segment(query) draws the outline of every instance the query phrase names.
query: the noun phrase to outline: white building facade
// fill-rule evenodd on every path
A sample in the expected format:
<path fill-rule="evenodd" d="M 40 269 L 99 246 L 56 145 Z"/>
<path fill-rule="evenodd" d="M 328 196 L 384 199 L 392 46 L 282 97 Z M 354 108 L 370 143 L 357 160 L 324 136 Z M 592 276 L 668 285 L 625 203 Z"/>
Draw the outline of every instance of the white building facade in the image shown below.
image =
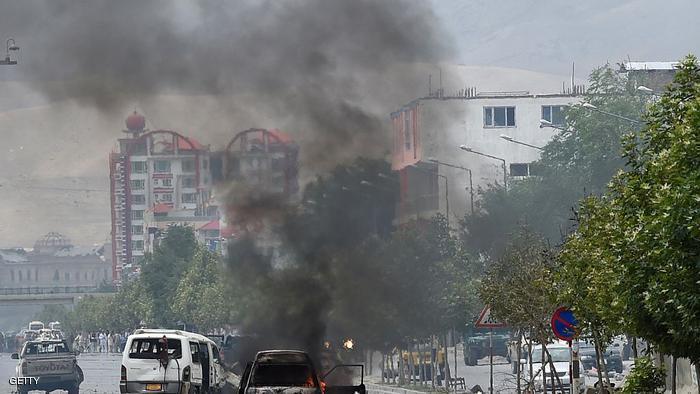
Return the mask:
<path fill-rule="evenodd" d="M 536 167 L 529 165 L 539 159 L 541 151 L 536 148 L 545 146 L 559 130 L 555 128 L 563 125 L 565 107 L 580 101 L 580 96 L 569 94 L 531 94 L 527 92 L 497 92 L 474 94 L 456 97 L 430 97 L 417 99 L 391 114 L 393 135 L 392 169 L 399 172 L 400 186 L 400 201 L 396 211 L 399 224 L 413 219 L 430 217 L 439 212 L 445 214 L 449 211 L 449 220 L 453 224 L 472 210 L 472 199 L 478 199 L 478 189 L 511 181 L 515 178 L 536 175 Z M 546 125 L 556 127 L 540 127 L 543 119 Z M 472 153 L 459 148 L 465 145 Z"/>

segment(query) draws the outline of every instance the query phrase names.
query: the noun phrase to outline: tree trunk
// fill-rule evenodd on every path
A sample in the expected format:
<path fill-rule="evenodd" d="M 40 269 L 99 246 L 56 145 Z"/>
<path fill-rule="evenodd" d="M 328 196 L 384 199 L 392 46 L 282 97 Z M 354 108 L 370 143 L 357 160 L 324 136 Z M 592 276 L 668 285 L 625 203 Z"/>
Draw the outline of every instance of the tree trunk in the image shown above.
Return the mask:
<path fill-rule="evenodd" d="M 434 390 L 436 386 L 436 366 L 438 357 L 438 352 L 439 346 L 436 344 L 434 335 L 431 335 L 430 340 L 430 356 L 431 364 L 430 362 L 431 370 L 431 386 Z M 433 350 L 435 350 L 435 357 L 433 360 Z"/>
<path fill-rule="evenodd" d="M 546 386 L 547 382 L 547 379 L 545 371 L 546 362 L 545 345 L 545 341 L 541 339 L 541 370 L 543 385 L 543 394 L 547 394 L 547 390 Z"/>
<path fill-rule="evenodd" d="M 369 350 L 369 375 L 371 375 L 373 371 L 373 356 L 374 352 L 373 350 Z"/>
<path fill-rule="evenodd" d="M 531 387 L 533 383 L 534 378 L 533 365 L 532 360 L 533 362 L 532 345 L 532 339 L 530 338 L 528 342 L 528 354 L 529 374 L 529 382 L 530 382 L 528 386 Z"/>
<path fill-rule="evenodd" d="M 396 372 L 394 362 L 394 358 L 393 349 L 390 355 L 390 367 L 391 379 L 391 383 L 394 384 L 396 383 Z"/>
<path fill-rule="evenodd" d="M 381 353 L 381 363 L 380 368 L 381 378 L 381 382 L 382 384 L 385 383 L 385 367 L 386 363 L 385 354 L 383 350 Z"/>
<path fill-rule="evenodd" d="M 409 382 L 411 385 L 415 385 L 416 383 L 415 367 L 414 358 L 414 347 L 415 345 L 412 340 L 410 344 L 409 359 Z"/>
<path fill-rule="evenodd" d="M 419 341 L 418 346 L 418 374 L 420 381 L 420 385 L 425 387 L 427 374 L 425 372 L 425 363 L 422 361 L 425 359 L 425 355 L 423 353 L 423 343 Z"/>
<path fill-rule="evenodd" d="M 597 369 L 596 367 L 598 378 L 598 393 L 600 394 L 604 394 L 603 387 L 603 379 L 601 363 L 601 356 L 600 349 L 598 343 L 598 341 L 594 339 L 594 345 L 596 356 L 596 363 Z"/>
<path fill-rule="evenodd" d="M 400 346 L 398 352 L 398 362 L 397 360 L 398 368 L 398 385 L 400 386 L 404 386 L 405 384 L 404 365 L 403 354 L 403 350 Z"/>
<path fill-rule="evenodd" d="M 672 357 L 672 373 L 671 380 L 672 378 L 671 386 L 671 390 L 672 394 L 676 394 L 677 384 L 677 357 L 673 356 Z"/>
<path fill-rule="evenodd" d="M 552 393 L 556 394 L 556 388 L 555 390 L 554 380 L 556 379 L 558 385 L 562 393 L 563 394 L 565 394 L 563 386 L 555 368 L 554 364 L 552 360 L 551 356 L 548 351 L 545 347 L 543 347 L 545 350 L 547 354 L 547 358 L 550 365 L 550 369 L 552 378 L 551 377 L 552 385 Z"/>
<path fill-rule="evenodd" d="M 522 336 L 520 332 L 518 332 L 518 339 L 516 353 L 517 360 L 516 361 L 516 394 L 522 394 L 521 386 L 522 366 L 520 363 L 521 355 L 522 340 Z"/>
<path fill-rule="evenodd" d="M 450 388 L 449 384 L 451 376 L 449 365 L 448 348 L 448 334 L 447 331 L 444 335 L 444 341 L 443 345 L 444 353 L 444 377 L 445 389 L 446 387 L 448 394 L 449 392 L 449 388 Z"/>
<path fill-rule="evenodd" d="M 635 361 L 638 357 L 638 352 L 637 339 L 636 337 L 632 337 L 632 350 L 633 358 Z"/>
<path fill-rule="evenodd" d="M 602 344 L 600 340 L 600 335 L 596 329 L 592 329 L 592 332 L 594 339 L 596 349 L 597 357 L 599 360 L 598 368 L 599 372 L 599 378 L 600 380 L 601 372 L 602 370 L 602 376 L 604 376 L 606 381 L 607 387 L 610 387 L 610 382 L 604 355 L 603 350 Z M 602 381 L 601 384 L 602 388 Z"/>
<path fill-rule="evenodd" d="M 700 361 L 696 361 L 694 364 L 695 369 L 696 373 L 696 381 L 698 388 L 698 394 L 700 394 Z"/>

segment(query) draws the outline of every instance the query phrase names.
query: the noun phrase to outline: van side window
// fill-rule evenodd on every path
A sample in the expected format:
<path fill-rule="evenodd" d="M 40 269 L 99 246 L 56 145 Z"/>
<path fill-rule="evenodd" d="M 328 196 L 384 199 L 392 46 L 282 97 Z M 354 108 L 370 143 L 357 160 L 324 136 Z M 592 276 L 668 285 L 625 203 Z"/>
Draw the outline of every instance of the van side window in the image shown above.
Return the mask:
<path fill-rule="evenodd" d="M 198 343 L 194 342 L 190 342 L 190 349 L 193 363 L 198 363 L 200 362 L 199 353 L 199 348 Z"/>
<path fill-rule="evenodd" d="M 212 348 L 212 357 L 214 361 L 219 361 L 219 351 L 217 347 L 213 345 Z"/>

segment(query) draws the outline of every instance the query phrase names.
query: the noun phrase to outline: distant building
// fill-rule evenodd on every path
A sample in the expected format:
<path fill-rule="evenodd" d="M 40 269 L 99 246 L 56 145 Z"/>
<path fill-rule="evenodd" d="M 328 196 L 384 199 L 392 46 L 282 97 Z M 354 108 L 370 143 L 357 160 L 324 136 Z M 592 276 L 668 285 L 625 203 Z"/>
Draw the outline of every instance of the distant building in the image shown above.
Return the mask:
<path fill-rule="evenodd" d="M 666 61 L 660 62 L 638 62 L 628 61 L 620 64 L 620 72 L 627 74 L 629 78 L 635 79 L 645 86 L 657 92 L 662 93 L 667 85 L 671 83 L 678 69 L 679 62 L 670 62 Z"/>
<path fill-rule="evenodd" d="M 132 268 L 152 246 L 159 233 L 170 224 L 192 224 L 195 228 L 218 218 L 218 207 L 212 202 L 211 193 L 212 183 L 209 166 L 210 154 L 209 147 L 201 144 L 196 140 L 170 130 L 145 130 L 146 121 L 143 116 L 135 112 L 125 120 L 130 138 L 120 138 L 118 151 L 112 153 L 109 160 L 110 170 L 113 264 L 112 275 L 113 281 L 119 281 L 123 270 Z"/>
<path fill-rule="evenodd" d="M 51 232 L 35 242 L 34 249 L 0 249 L 0 288 L 6 288 L 92 287 L 96 288 L 103 284 L 111 284 L 111 275 L 112 267 L 105 257 L 105 253 L 109 253 L 103 246 L 81 247 L 72 245 L 68 239 L 60 234 Z"/>
<path fill-rule="evenodd" d="M 477 92 L 473 89 L 465 90 L 464 94 L 456 97 L 424 97 L 413 101 L 391 114 L 393 134 L 392 169 L 399 172 L 400 200 L 397 209 L 397 222 L 402 223 L 412 219 L 429 217 L 439 212 L 445 214 L 449 203 L 450 221 L 454 224 L 472 209 L 472 199 L 478 198 L 477 189 L 491 184 L 509 182 L 514 179 L 537 175 L 537 168 L 531 164 L 540 158 L 540 148 L 547 144 L 563 125 L 565 107 L 581 100 L 582 87 L 576 87 L 573 93 L 534 94 L 527 92 Z M 465 145 L 474 152 L 467 152 L 460 149 L 460 145 Z"/>
<path fill-rule="evenodd" d="M 296 196 L 298 189 L 298 176 L 297 165 L 298 147 L 288 135 L 278 130 L 250 129 L 236 134 L 223 151 L 214 152 L 194 139 L 169 130 L 147 130 L 145 117 L 135 112 L 126 119 L 128 138 L 119 139 L 119 149 L 109 155 L 112 229 L 112 279 L 118 283 L 124 275 L 138 274 L 139 262 L 147 252 L 152 251 L 168 226 L 175 224 L 192 226 L 198 240 L 211 250 L 224 252 L 226 240 L 237 232 L 231 213 L 220 210 L 221 198 L 228 198 L 230 190 L 247 188 L 287 200 Z M 221 189 L 222 196 L 214 197 L 214 188 Z"/>

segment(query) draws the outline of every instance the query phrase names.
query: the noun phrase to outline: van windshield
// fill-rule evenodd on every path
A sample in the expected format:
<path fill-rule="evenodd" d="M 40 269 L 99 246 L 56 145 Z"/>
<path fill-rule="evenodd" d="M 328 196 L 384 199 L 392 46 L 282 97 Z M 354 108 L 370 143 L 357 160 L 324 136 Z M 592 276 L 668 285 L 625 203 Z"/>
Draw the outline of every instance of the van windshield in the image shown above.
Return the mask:
<path fill-rule="evenodd" d="M 553 362 L 570 362 L 570 354 L 568 348 L 546 348 L 551 357 Z M 536 346 L 533 350 L 534 357 L 532 361 L 533 363 L 537 363 L 541 362 L 541 348 Z"/>
<path fill-rule="evenodd" d="M 160 338 L 139 338 L 133 340 L 129 349 L 129 358 L 140 359 L 158 359 L 163 347 L 160 342 Z M 182 357 L 182 352 L 181 341 L 178 339 L 167 339 L 167 349 L 168 355 L 172 358 L 176 358 L 178 359 Z"/>
<path fill-rule="evenodd" d="M 315 387 L 315 384 L 310 367 L 304 364 L 258 364 L 253 373 L 252 382 L 252 386 L 257 387 L 271 386 L 304 387 Z"/>

